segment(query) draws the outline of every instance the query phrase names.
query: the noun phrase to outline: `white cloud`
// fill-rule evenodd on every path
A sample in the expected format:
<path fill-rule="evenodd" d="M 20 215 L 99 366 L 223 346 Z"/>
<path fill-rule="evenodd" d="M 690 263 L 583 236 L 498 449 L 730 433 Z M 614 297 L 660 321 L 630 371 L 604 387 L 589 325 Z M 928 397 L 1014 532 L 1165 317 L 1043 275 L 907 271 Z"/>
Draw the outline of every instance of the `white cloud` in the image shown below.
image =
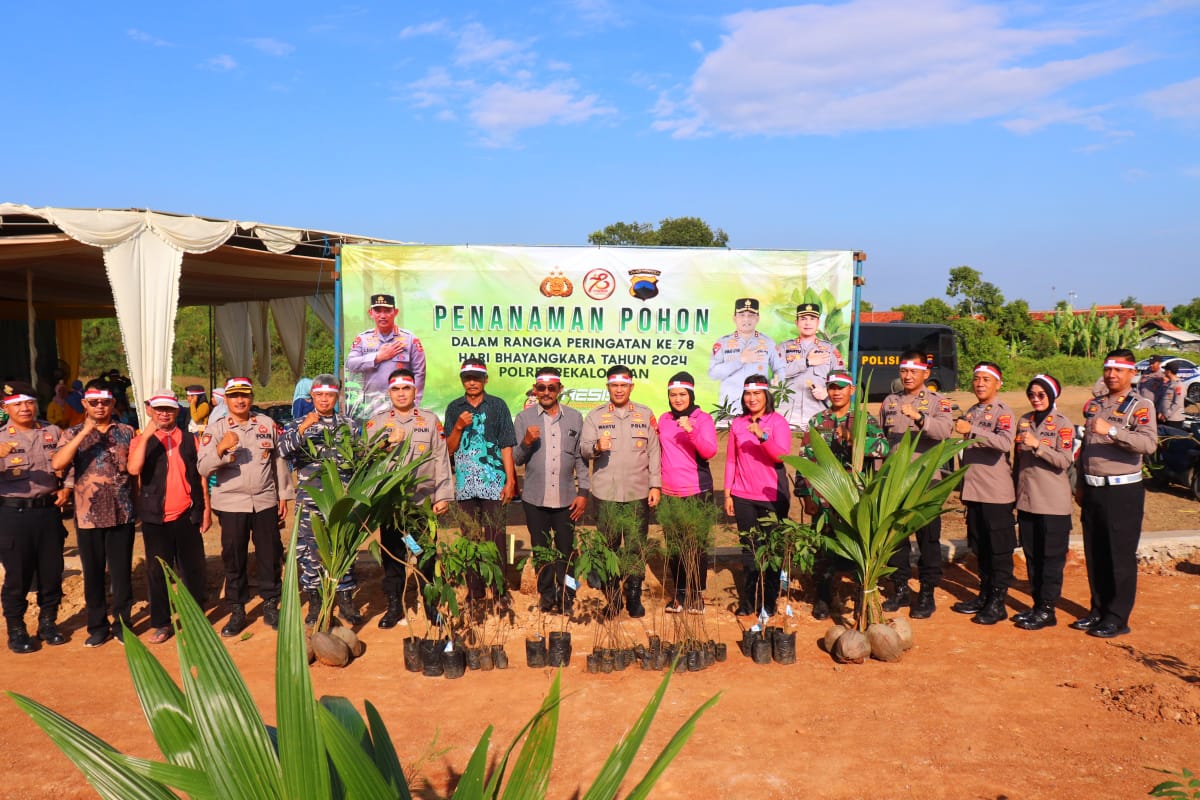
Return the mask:
<path fill-rule="evenodd" d="M 400 31 L 399 38 L 404 39 L 437 34 L 445 32 L 447 27 L 444 19 L 415 25 L 407 26 Z"/>
<path fill-rule="evenodd" d="M 1144 101 L 1149 108 L 1156 116 L 1183 120 L 1200 121 L 1200 76 L 1186 81 L 1179 82 L 1145 94 Z"/>
<path fill-rule="evenodd" d="M 1200 179 L 1200 166 L 1192 166 L 1190 167 L 1186 167 L 1181 170 L 1182 174 L 1187 177 Z"/>
<path fill-rule="evenodd" d="M 142 43 L 149 44 L 156 47 L 174 47 L 173 43 L 137 29 L 132 28 L 127 31 L 128 36 L 135 41 Z"/>
<path fill-rule="evenodd" d="M 204 66 L 215 71 L 229 71 L 235 69 L 238 65 L 235 59 L 231 56 L 227 54 L 220 54 L 208 59 L 204 62 Z"/>
<path fill-rule="evenodd" d="M 704 53 L 704 47 L 702 43 L 698 40 L 694 40 L 688 44 L 691 50 L 697 53 Z"/>
<path fill-rule="evenodd" d="M 708 129 L 737 133 L 784 134 L 834 134 L 849 131 L 903 128 L 1019 115 L 1010 125 L 1015 130 L 1032 130 L 1049 122 L 1026 110 L 1048 105 L 1055 93 L 1076 83 L 1123 68 L 1137 59 L 1125 50 L 1102 51 L 1067 59 L 1053 60 L 1038 56 L 1053 48 L 1077 45 L 1089 35 L 1082 29 L 1064 26 L 1033 29 L 1006 27 L 1003 8 L 960 0 L 911 0 L 905 4 L 884 0 L 854 0 L 838 5 L 802 5 L 736 13 L 724 19 L 729 32 L 696 70 L 684 103 L 685 115 L 659 119 L 655 127 L 684 137 Z M 1084 124 L 1088 109 L 1065 114 L 1075 124 Z"/>
<path fill-rule="evenodd" d="M 1032 106 L 1023 110 L 1024 116 L 1001 123 L 1006 129 L 1019 134 L 1028 134 L 1052 125 L 1063 124 L 1078 125 L 1093 131 L 1103 131 L 1107 127 L 1101 112 L 1107 110 L 1106 105 L 1087 108 L 1076 108 L 1064 104 L 1050 103 L 1049 104 Z"/>
<path fill-rule="evenodd" d="M 492 145 L 508 145 L 516 133 L 521 130 L 551 124 L 569 124 L 583 122 L 594 117 L 614 113 L 614 109 L 601 105 L 595 95 L 580 95 L 574 81 L 558 81 L 539 88 L 497 83 L 488 87 L 470 103 L 470 117 L 473 123 L 485 133 L 485 142 Z"/>
<path fill-rule="evenodd" d="M 1130 168 L 1125 171 L 1124 176 L 1127 181 L 1132 182 L 1137 182 L 1149 177 L 1149 173 L 1145 170 L 1138 168 Z"/>
<path fill-rule="evenodd" d="M 294 52 L 295 47 L 289 43 L 268 37 L 249 38 L 245 41 L 259 51 L 271 56 L 278 57 L 286 56 Z"/>
<path fill-rule="evenodd" d="M 512 40 L 496 38 L 480 23 L 471 23 L 464 28 L 460 35 L 456 50 L 454 61 L 457 66 L 468 66 L 482 64 L 502 69 L 512 63 L 528 61 L 532 56 L 526 50 L 526 46 Z"/>

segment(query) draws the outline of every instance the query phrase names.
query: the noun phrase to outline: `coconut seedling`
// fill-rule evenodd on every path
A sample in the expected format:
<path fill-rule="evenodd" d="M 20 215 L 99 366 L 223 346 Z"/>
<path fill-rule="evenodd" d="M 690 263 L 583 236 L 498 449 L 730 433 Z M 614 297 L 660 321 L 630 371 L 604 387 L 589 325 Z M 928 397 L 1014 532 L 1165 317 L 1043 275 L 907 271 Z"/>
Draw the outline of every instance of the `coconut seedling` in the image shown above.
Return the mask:
<path fill-rule="evenodd" d="M 867 413 L 858 398 L 864 394 L 861 385 L 854 398 L 851 464 L 845 466 L 820 436 L 811 438 L 813 460 L 785 455 L 782 460 L 803 476 L 831 510 L 823 539 L 828 550 L 853 562 L 861 594 L 854 610 L 853 628 L 863 635 L 873 623 L 886 623 L 877 587 L 893 570 L 887 563 L 904 539 L 942 513 L 945 500 L 964 478 L 962 468 L 941 477 L 941 470 L 969 443 L 962 440 L 943 440 L 918 455 L 918 438 L 906 433 L 878 470 L 864 470 L 864 444 L 866 440 Z M 859 642 L 841 635 L 834 648 Z"/>

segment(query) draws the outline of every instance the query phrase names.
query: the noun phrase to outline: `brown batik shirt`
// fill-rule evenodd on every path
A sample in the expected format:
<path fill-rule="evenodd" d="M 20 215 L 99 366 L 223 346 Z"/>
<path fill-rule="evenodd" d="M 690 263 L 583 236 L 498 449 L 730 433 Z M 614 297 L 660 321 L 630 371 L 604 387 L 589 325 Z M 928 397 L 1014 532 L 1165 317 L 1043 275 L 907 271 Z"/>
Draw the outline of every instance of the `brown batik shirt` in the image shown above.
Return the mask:
<path fill-rule="evenodd" d="M 65 472 L 65 486 L 72 487 L 78 528 L 105 528 L 131 523 L 135 520 L 132 479 L 127 470 L 127 462 L 131 442 L 136 432 L 130 425 L 113 422 L 105 433 L 95 429 L 85 438 Z M 82 428 L 82 424 L 66 429 L 57 446 L 63 447 L 77 436 Z"/>

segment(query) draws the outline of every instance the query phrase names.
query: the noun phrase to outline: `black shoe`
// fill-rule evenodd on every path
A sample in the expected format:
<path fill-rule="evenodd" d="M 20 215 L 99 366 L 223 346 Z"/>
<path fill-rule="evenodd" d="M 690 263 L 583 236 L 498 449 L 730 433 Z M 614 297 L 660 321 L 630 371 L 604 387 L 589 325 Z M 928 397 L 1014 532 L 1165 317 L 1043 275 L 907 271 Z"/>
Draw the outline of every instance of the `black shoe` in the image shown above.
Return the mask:
<path fill-rule="evenodd" d="M 126 631 L 119 620 L 112 625 L 111 634 L 112 632 L 112 638 L 122 645 L 124 644 L 124 632 Z"/>
<path fill-rule="evenodd" d="M 111 629 L 104 629 L 90 634 L 85 641 L 84 646 L 90 648 L 96 648 L 102 646 L 109 641 L 112 636 Z"/>
<path fill-rule="evenodd" d="M 1073 629 L 1087 631 L 1099 625 L 1102 620 L 1102 616 L 1099 611 L 1094 610 L 1090 610 L 1087 615 L 1076 620 L 1067 626 Z"/>
<path fill-rule="evenodd" d="M 1088 629 L 1087 634 L 1094 637 L 1105 639 L 1109 639 L 1130 633 L 1131 629 L 1128 626 L 1116 621 L 1111 621 L 1098 624 Z"/>
<path fill-rule="evenodd" d="M 1025 617 L 1018 619 L 1021 615 L 1014 616 L 1015 626 L 1021 629 L 1034 631 L 1056 626 L 1057 622 L 1056 615 L 1053 607 L 1040 605 L 1024 613 Z"/>
<path fill-rule="evenodd" d="M 37 638 L 51 646 L 58 646 L 66 643 L 67 639 L 57 626 L 56 622 L 53 616 L 43 616 L 39 621 L 37 632 Z"/>
<path fill-rule="evenodd" d="M 264 601 L 263 605 L 262 616 L 264 624 L 273 629 L 278 631 L 280 611 L 278 598 L 273 598 Z"/>
<path fill-rule="evenodd" d="M 396 626 L 403 616 L 404 612 L 402 598 L 398 595 L 389 595 L 385 613 L 378 622 L 378 627 L 382 629 L 390 629 Z"/>
<path fill-rule="evenodd" d="M 991 592 L 984 607 L 972 618 L 972 622 L 982 625 L 995 625 L 1000 621 L 1008 618 L 1006 603 L 1007 589 L 999 589 Z"/>
<path fill-rule="evenodd" d="M 831 614 L 830 605 L 824 598 L 819 598 L 813 605 L 812 615 L 815 620 L 824 620 L 829 618 Z"/>
<path fill-rule="evenodd" d="M 889 612 L 894 612 L 898 611 L 903 607 L 909 605 L 912 599 L 912 594 L 908 586 L 907 582 L 903 583 L 897 583 L 891 596 L 882 603 L 882 610 Z"/>
<path fill-rule="evenodd" d="M 352 597 L 352 590 L 344 590 L 336 592 L 336 603 L 339 617 L 349 626 L 356 626 L 360 625 L 364 622 L 364 618 L 360 615 L 354 605 Z"/>
<path fill-rule="evenodd" d="M 18 654 L 31 653 L 37 649 L 36 645 L 29 635 L 28 631 L 23 622 L 10 622 L 7 629 L 8 633 L 8 646 L 11 651 Z"/>
<path fill-rule="evenodd" d="M 967 615 L 972 615 L 977 614 L 986 607 L 990 590 L 981 587 L 979 594 L 973 598 L 955 603 L 949 609 L 956 613 Z"/>
<path fill-rule="evenodd" d="M 1011 618 L 1015 624 L 1019 624 L 1028 620 L 1033 616 L 1036 609 L 1036 604 L 1035 607 L 1013 614 Z"/>
<path fill-rule="evenodd" d="M 646 611 L 641 599 L 643 578 L 639 577 L 634 578 L 632 577 L 626 579 L 625 590 L 626 607 L 630 617 L 635 619 L 646 617 Z"/>
<path fill-rule="evenodd" d="M 918 592 L 913 598 L 909 616 L 913 619 L 926 619 L 932 616 L 936 609 L 933 586 L 923 584 Z"/>
<path fill-rule="evenodd" d="M 246 626 L 247 622 L 244 605 L 239 605 L 232 606 L 232 611 L 226 624 L 220 632 L 220 636 L 228 638 L 236 636 L 241 633 Z"/>

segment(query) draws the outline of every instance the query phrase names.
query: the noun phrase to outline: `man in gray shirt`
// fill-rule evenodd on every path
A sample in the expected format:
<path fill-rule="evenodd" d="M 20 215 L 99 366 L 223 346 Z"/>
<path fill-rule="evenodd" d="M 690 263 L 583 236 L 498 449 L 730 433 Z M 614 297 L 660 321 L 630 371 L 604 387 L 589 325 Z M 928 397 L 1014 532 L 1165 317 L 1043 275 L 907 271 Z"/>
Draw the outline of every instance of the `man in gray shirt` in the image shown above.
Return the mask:
<path fill-rule="evenodd" d="M 541 611 L 571 615 L 575 587 L 566 585 L 566 558 L 574 549 L 574 525 L 584 514 L 589 486 L 588 463 L 579 455 L 583 418 L 579 411 L 559 404 L 562 387 L 559 369 L 546 367 L 538 370 L 533 388 L 536 403 L 520 412 L 513 423 L 518 437 L 513 453 L 515 463 L 526 467 L 522 503 L 533 547 L 553 547 L 563 556 L 540 570 L 537 577 Z"/>

